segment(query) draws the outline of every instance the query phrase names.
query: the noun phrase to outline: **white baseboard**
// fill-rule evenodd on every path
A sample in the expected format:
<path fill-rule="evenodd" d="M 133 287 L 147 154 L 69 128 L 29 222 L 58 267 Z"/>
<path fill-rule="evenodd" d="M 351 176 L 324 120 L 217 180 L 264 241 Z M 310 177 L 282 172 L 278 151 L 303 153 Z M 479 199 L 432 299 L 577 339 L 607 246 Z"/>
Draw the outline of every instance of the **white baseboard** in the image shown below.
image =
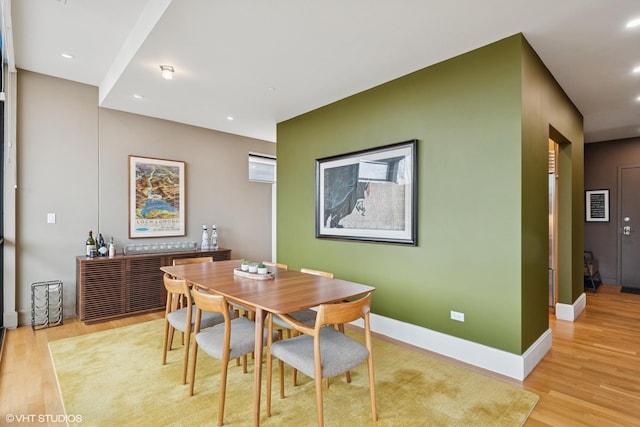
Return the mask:
<path fill-rule="evenodd" d="M 552 342 L 551 330 L 547 329 L 522 355 L 518 355 L 473 342 L 407 323 L 377 315 L 371 313 L 371 327 L 372 331 L 406 343 L 503 375 L 522 381 L 535 367 L 551 348 Z M 358 322 L 357 326 L 362 326 L 362 322 Z"/>
<path fill-rule="evenodd" d="M 16 314 L 17 318 L 18 326 L 26 326 L 31 325 L 31 311 L 30 309 L 28 310 L 18 310 Z"/>
<path fill-rule="evenodd" d="M 16 311 L 12 311 L 14 312 L 5 312 L 3 315 L 3 326 L 8 329 L 14 329 L 18 327 L 19 325 L 18 316 L 18 312 Z"/>
<path fill-rule="evenodd" d="M 583 312 L 586 307 L 586 294 L 582 293 L 576 300 L 572 305 L 567 304 L 557 303 L 556 305 L 555 312 L 556 318 L 560 320 L 575 321 L 579 315 Z"/>

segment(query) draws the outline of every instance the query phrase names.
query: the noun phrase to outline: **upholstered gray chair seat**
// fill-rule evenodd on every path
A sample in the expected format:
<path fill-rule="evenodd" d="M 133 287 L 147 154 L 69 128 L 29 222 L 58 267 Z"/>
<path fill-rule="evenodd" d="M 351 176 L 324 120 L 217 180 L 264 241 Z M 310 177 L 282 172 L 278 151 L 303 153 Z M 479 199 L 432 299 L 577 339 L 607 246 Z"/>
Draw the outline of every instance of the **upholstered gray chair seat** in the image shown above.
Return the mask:
<path fill-rule="evenodd" d="M 369 352 L 365 346 L 331 327 L 327 326 L 321 329 L 320 336 L 320 348 L 322 364 L 322 378 L 328 378 L 348 371 L 367 360 Z M 271 354 L 282 361 L 304 373 L 310 377 L 315 379 L 314 368 L 314 338 L 306 334 L 293 338 L 275 342 L 271 346 Z"/>
<path fill-rule="evenodd" d="M 250 320 L 245 317 L 241 317 L 231 320 L 230 354 L 229 358 L 234 359 L 254 351 L 255 333 L 255 322 Z M 201 349 L 211 356 L 217 359 L 222 359 L 224 341 L 225 325 L 221 324 L 201 330 L 196 336 L 196 341 Z M 266 328 L 263 334 L 263 346 L 267 343 L 268 330 Z M 277 333 L 273 332 L 273 339 L 277 340 Z M 202 312 L 203 316 L 207 312 Z"/>
<path fill-rule="evenodd" d="M 167 319 L 171 325 L 177 330 L 182 332 L 186 332 L 187 308 L 184 308 L 171 312 L 167 315 Z M 203 329 L 219 324 L 224 323 L 224 318 L 222 314 L 218 313 L 214 313 L 202 312 L 201 327 Z M 192 304 L 191 311 L 192 309 L 191 324 L 191 329 L 193 332 L 196 316 L 196 306 Z"/>

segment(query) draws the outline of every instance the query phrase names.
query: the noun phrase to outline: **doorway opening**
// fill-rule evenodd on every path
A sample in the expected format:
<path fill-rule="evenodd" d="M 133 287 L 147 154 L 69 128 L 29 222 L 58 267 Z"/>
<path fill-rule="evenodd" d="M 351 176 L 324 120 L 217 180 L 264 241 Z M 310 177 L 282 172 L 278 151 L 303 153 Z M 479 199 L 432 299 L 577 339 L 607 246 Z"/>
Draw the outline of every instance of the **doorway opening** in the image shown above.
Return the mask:
<path fill-rule="evenodd" d="M 548 142 L 549 146 L 548 182 L 549 190 L 549 303 L 549 307 L 554 307 L 557 301 L 558 265 L 558 184 L 558 145 L 551 137 Z"/>

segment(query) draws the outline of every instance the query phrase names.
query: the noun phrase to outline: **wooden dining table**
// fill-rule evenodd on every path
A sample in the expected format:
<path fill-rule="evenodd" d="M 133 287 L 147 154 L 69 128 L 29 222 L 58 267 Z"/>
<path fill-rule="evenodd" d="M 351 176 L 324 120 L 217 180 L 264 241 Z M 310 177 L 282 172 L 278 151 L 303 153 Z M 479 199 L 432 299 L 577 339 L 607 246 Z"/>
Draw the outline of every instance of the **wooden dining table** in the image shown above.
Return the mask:
<path fill-rule="evenodd" d="M 240 260 L 221 261 L 160 267 L 162 271 L 180 279 L 184 279 L 190 284 L 205 288 L 214 293 L 225 296 L 229 302 L 241 305 L 255 311 L 256 330 L 255 335 L 254 406 L 253 411 L 254 425 L 258 426 L 260 422 L 260 404 L 262 373 L 263 333 L 265 325 L 265 318 L 268 313 L 283 314 L 355 297 L 374 291 L 374 287 L 345 280 L 336 279 L 273 267 L 269 267 L 270 278 L 263 280 L 236 275 L 235 270 L 240 268 Z"/>

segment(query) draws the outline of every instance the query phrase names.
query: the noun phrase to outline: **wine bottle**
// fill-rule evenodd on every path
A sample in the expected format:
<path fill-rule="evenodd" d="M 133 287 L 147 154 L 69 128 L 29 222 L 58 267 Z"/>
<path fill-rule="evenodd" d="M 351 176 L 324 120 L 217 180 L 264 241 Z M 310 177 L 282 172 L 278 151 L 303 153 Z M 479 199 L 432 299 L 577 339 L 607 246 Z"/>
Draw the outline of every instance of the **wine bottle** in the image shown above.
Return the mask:
<path fill-rule="evenodd" d="M 105 241 L 101 233 L 99 233 L 99 236 L 97 242 L 97 250 L 98 256 L 103 257 L 107 255 L 108 249 L 106 245 Z"/>
<path fill-rule="evenodd" d="M 89 230 L 89 235 L 86 241 L 86 256 L 88 257 L 92 257 L 95 255 L 96 247 L 96 243 L 92 235 L 92 230 Z"/>

